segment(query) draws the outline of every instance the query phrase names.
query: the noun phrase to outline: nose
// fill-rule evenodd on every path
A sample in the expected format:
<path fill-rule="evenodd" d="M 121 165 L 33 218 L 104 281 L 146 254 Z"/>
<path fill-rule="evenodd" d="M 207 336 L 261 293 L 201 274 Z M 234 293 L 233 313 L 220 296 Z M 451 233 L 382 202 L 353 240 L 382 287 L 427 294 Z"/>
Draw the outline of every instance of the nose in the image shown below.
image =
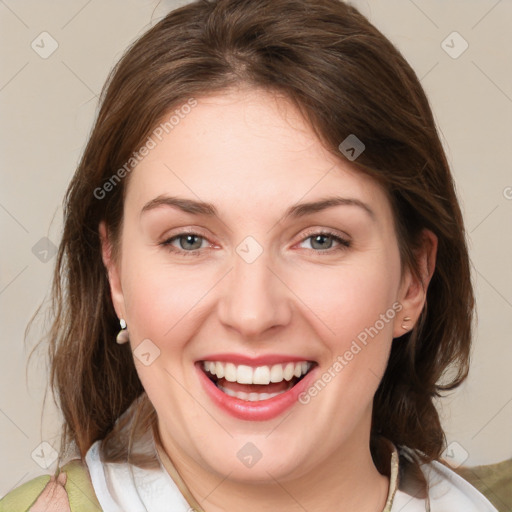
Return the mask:
<path fill-rule="evenodd" d="M 265 252 L 255 261 L 249 264 L 236 254 L 234 258 L 233 270 L 227 275 L 224 284 L 223 294 L 218 305 L 218 313 L 220 320 L 227 329 L 235 330 L 242 339 L 260 339 L 271 329 L 285 326 L 290 322 L 292 315 L 292 294 L 272 266 Z"/>

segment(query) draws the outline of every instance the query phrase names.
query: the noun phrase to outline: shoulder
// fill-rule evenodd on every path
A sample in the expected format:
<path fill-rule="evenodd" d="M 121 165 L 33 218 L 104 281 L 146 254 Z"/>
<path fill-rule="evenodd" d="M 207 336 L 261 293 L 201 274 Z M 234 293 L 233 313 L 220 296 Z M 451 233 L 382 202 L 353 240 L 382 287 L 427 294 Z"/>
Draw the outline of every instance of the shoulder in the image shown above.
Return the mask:
<path fill-rule="evenodd" d="M 85 459 L 96 495 L 104 510 L 124 512 L 138 512 L 142 510 L 159 511 L 187 512 L 191 510 L 190 506 L 180 489 L 161 463 L 156 453 L 152 452 L 152 464 L 147 464 L 145 459 L 142 464 L 138 461 L 113 461 L 102 449 L 101 441 L 96 441 L 90 448 L 86 454 Z M 134 448 L 139 448 L 140 438 L 134 442 Z M 142 452 L 135 450 L 130 453 L 142 454 Z M 145 453 L 149 458 L 150 452 Z"/>
<path fill-rule="evenodd" d="M 50 475 L 43 475 L 32 479 L 20 486 L 14 489 L 4 496 L 0 501 L 0 512 L 18 511 L 23 512 L 28 511 L 43 491 L 50 480 Z"/>
<path fill-rule="evenodd" d="M 101 508 L 93 489 L 88 472 L 82 461 L 77 459 L 69 462 L 60 469 L 60 474 L 65 474 L 64 478 L 59 477 L 56 481 L 51 475 L 44 475 L 34 478 L 11 491 L 0 500 L 0 512 L 29 512 L 35 504 L 44 506 L 43 510 L 62 510 L 61 506 L 63 502 L 67 502 L 71 509 L 87 512 L 101 512 Z M 55 491 L 61 483 L 61 495 Z"/>
<path fill-rule="evenodd" d="M 458 507 L 466 512 L 497 512 L 497 509 L 489 502 L 487 498 L 468 482 L 448 467 L 434 460 L 431 464 L 425 465 L 424 472 L 428 478 L 430 489 L 429 496 L 430 496 L 432 512 L 447 510 L 451 510 L 451 507 Z"/>
<path fill-rule="evenodd" d="M 448 467 L 436 461 L 420 466 L 428 485 L 428 498 L 419 498 L 417 482 L 409 472 L 401 475 L 401 481 L 393 503 L 392 512 L 398 511 L 403 512 L 451 512 L 455 511 L 474 512 L 498 512 L 496 508 L 472 485 Z"/>

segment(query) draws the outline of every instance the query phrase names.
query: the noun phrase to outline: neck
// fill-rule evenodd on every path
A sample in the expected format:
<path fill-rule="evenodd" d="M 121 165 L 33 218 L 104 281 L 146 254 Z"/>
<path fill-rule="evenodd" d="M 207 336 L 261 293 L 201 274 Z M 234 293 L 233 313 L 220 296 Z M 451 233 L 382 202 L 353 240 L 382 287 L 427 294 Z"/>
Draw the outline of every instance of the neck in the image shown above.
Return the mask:
<path fill-rule="evenodd" d="M 172 455 L 172 462 L 179 476 L 170 472 L 174 480 L 182 478 L 182 485 L 178 485 L 185 497 L 189 491 L 204 512 L 229 512 L 241 510 L 245 512 L 284 510 L 288 512 L 318 512 L 350 510 L 361 512 L 382 512 L 385 506 L 389 488 L 389 479 L 379 473 L 373 463 L 366 435 L 355 435 L 321 464 L 297 478 L 278 481 L 270 475 L 267 481 L 251 483 L 237 481 L 211 471 L 188 456 L 166 436 L 159 435 L 159 440 L 165 453 Z"/>

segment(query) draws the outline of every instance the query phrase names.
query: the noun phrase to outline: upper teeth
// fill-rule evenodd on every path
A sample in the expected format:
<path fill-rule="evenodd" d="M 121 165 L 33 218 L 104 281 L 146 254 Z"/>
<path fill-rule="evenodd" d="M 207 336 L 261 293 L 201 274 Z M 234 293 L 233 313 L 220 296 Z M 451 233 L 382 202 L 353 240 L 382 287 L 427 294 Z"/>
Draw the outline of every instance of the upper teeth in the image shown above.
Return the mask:
<path fill-rule="evenodd" d="M 306 361 L 294 363 L 292 362 L 267 366 L 263 366 L 253 367 L 245 365 L 238 365 L 217 361 L 203 361 L 203 368 L 208 372 L 220 378 L 224 378 L 228 381 L 243 384 L 261 384 L 278 383 L 284 380 L 289 381 L 294 377 L 300 377 L 306 374 L 309 370 L 312 363 Z"/>

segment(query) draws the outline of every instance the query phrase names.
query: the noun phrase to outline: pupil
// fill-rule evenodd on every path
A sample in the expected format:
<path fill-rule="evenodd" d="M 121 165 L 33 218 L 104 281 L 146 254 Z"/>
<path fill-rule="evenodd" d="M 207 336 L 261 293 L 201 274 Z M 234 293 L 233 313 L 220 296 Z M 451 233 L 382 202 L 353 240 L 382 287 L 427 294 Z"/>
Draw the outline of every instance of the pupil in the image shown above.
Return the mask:
<path fill-rule="evenodd" d="M 314 237 L 312 244 L 312 247 L 315 248 L 325 249 L 325 240 L 332 238 L 328 235 L 316 235 L 318 236 Z M 319 241 L 319 247 L 315 247 L 315 244 L 318 243 Z M 323 239 L 323 244 L 322 242 Z M 331 247 L 326 247 L 329 248 Z"/>
<path fill-rule="evenodd" d="M 186 235 L 186 236 L 180 238 L 180 244 L 183 249 L 196 249 L 200 248 L 201 244 L 200 237 L 199 237 L 195 235 Z M 186 244 L 190 244 L 191 245 L 184 246 L 183 241 L 183 239 L 186 239 Z M 195 245 L 197 246 L 194 246 L 194 239 L 197 239 Z M 199 240 L 199 243 L 197 243 L 197 240 Z"/>

